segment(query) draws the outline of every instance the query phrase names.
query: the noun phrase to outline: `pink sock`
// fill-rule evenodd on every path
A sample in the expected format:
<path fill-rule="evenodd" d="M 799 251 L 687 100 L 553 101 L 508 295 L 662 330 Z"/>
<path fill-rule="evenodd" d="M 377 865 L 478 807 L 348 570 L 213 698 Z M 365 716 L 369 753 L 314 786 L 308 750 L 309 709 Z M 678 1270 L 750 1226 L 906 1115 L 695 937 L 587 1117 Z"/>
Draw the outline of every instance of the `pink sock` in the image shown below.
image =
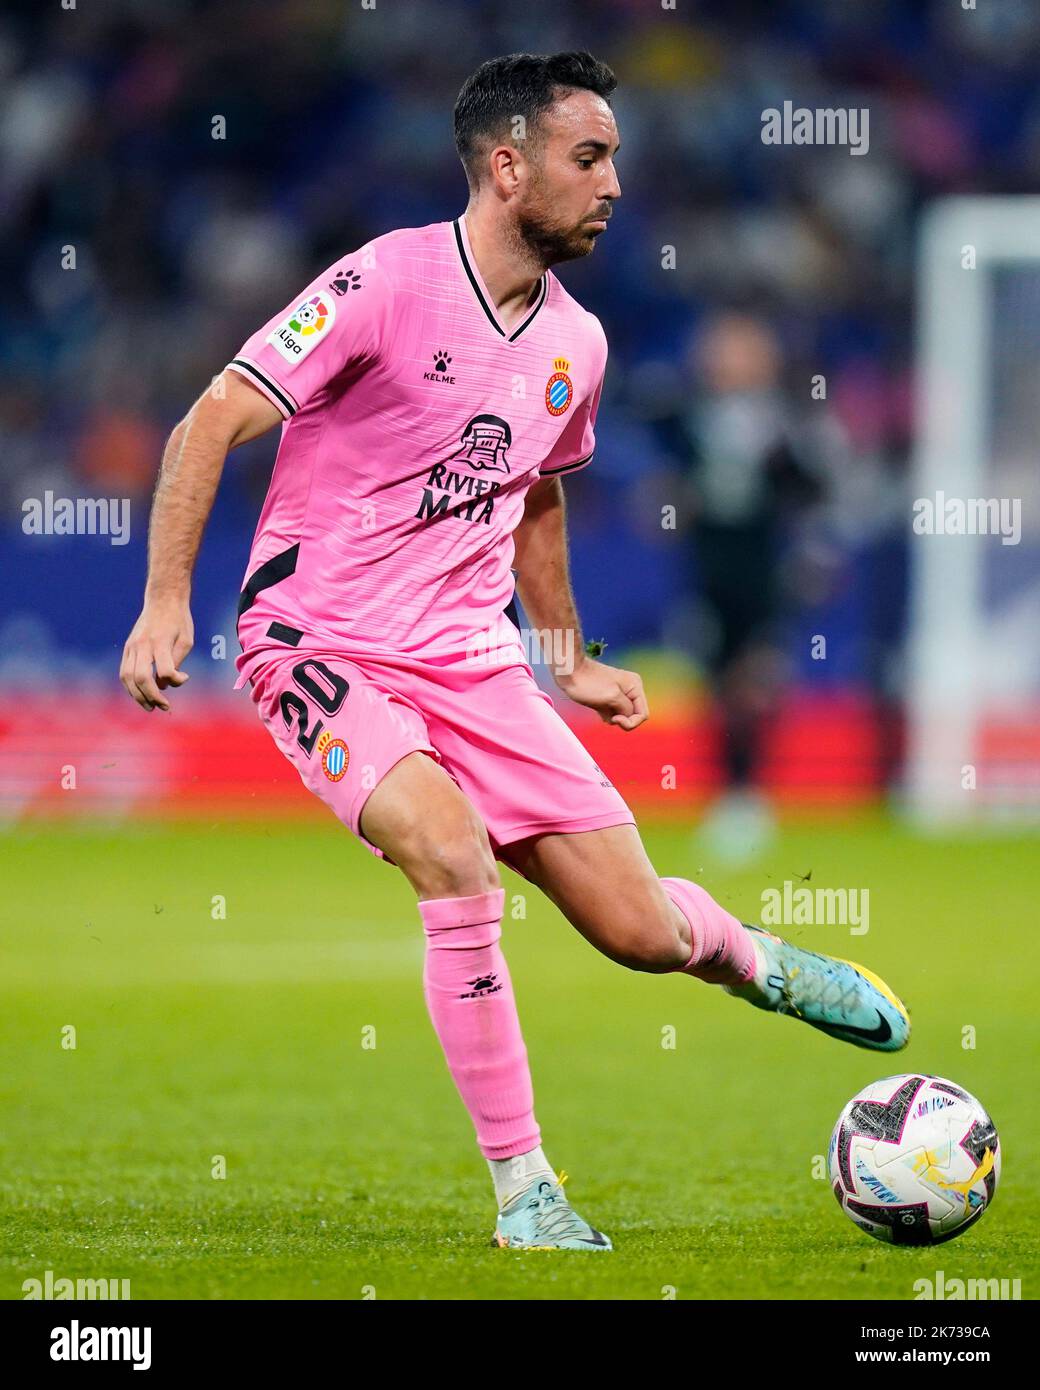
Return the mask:
<path fill-rule="evenodd" d="M 424 991 L 430 1016 L 444 1050 L 449 1070 L 476 1128 L 478 1146 L 487 1159 L 504 1159 L 529 1152 L 540 1145 L 540 1132 L 533 1113 L 533 1089 L 508 968 L 499 944 L 505 893 L 501 888 L 473 896 L 420 901 L 418 905 L 427 939 L 424 975 Z"/>
<path fill-rule="evenodd" d="M 689 961 L 678 969 L 709 983 L 732 985 L 744 984 L 753 977 L 756 961 L 751 936 L 737 918 L 724 909 L 698 884 L 680 878 L 660 878 L 666 893 L 688 920 L 691 930 L 693 948 Z"/>

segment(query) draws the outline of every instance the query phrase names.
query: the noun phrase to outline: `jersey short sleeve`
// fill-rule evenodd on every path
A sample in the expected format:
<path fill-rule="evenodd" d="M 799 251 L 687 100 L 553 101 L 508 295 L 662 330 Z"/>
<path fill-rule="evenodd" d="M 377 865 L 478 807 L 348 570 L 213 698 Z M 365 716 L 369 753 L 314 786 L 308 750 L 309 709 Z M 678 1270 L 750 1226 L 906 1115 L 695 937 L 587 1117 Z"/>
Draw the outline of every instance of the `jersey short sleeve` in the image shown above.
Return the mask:
<path fill-rule="evenodd" d="M 334 263 L 301 292 L 295 299 L 248 339 L 227 366 L 252 383 L 275 404 L 285 419 L 289 419 L 341 372 L 377 360 L 388 340 L 393 298 L 391 278 L 380 264 L 367 265 L 361 252 Z"/>
<path fill-rule="evenodd" d="M 580 470 L 591 462 L 595 448 L 595 424 L 603 386 L 607 352 L 605 336 L 597 320 L 593 319 L 597 332 L 596 336 L 600 352 L 593 379 L 595 383 L 590 393 L 573 407 L 569 420 L 547 457 L 540 466 L 539 477 L 560 476 Z"/>

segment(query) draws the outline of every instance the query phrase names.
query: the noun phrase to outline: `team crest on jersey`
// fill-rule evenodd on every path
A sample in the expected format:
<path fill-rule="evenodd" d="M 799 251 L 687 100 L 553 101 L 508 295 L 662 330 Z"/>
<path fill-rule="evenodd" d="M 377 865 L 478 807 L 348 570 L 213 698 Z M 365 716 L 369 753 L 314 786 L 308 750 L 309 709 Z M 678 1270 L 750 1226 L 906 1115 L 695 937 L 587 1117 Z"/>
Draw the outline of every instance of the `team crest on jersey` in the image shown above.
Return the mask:
<path fill-rule="evenodd" d="M 302 360 L 328 333 L 335 320 L 335 302 L 331 296 L 323 292 L 313 296 L 304 301 L 280 324 L 268 336 L 266 341 L 273 346 L 287 362 L 294 364 Z"/>
<path fill-rule="evenodd" d="M 505 420 L 492 414 L 482 414 L 469 419 L 461 437 L 462 446 L 452 457 L 450 462 L 465 462 L 477 471 L 500 471 L 506 473 L 510 471 L 505 452 L 512 442 L 511 428 Z"/>
<path fill-rule="evenodd" d="M 349 749 L 343 740 L 332 736 L 326 729 L 320 736 L 317 745 L 323 771 L 327 779 L 333 782 L 339 782 L 345 774 L 349 763 Z"/>
<path fill-rule="evenodd" d="M 550 414 L 558 416 L 566 412 L 573 400 L 574 390 L 572 381 L 568 374 L 570 362 L 563 358 L 556 358 L 553 363 L 555 371 L 549 378 L 546 386 L 545 397 L 546 406 Z"/>

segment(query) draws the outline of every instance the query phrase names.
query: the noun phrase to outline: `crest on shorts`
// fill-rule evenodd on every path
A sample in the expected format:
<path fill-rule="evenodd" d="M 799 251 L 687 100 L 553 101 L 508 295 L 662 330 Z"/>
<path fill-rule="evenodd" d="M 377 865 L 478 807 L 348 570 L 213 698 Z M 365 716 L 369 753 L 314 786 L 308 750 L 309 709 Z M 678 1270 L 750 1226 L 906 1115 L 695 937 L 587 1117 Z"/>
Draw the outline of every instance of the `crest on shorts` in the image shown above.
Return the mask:
<path fill-rule="evenodd" d="M 505 452 L 512 442 L 511 428 L 505 420 L 493 414 L 481 414 L 470 419 L 461 436 L 461 447 L 452 457 L 452 462 L 465 462 L 477 471 L 500 471 L 506 473 L 510 471 Z"/>
<path fill-rule="evenodd" d="M 345 774 L 349 761 L 349 749 L 343 740 L 332 736 L 326 729 L 320 736 L 317 745 L 321 760 L 322 769 L 327 779 L 333 782 L 339 782 Z"/>

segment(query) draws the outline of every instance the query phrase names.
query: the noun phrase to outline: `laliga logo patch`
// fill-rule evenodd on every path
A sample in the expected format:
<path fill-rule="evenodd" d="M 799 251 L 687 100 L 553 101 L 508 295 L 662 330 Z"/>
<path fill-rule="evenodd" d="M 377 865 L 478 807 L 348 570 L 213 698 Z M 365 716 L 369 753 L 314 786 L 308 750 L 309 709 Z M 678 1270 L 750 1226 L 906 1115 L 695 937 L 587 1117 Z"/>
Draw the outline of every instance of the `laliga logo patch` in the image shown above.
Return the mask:
<path fill-rule="evenodd" d="M 545 393 L 545 401 L 548 411 L 554 416 L 559 416 L 567 410 L 572 402 L 574 391 L 573 384 L 568 374 L 570 363 L 565 358 L 554 359 L 555 372 L 548 380 Z"/>
<path fill-rule="evenodd" d="M 323 771 L 327 779 L 333 782 L 339 782 L 345 774 L 349 763 L 349 749 L 343 740 L 332 736 L 327 729 L 320 736 L 317 745 Z"/>
<path fill-rule="evenodd" d="M 323 293 L 312 297 L 300 304 L 294 312 L 268 335 L 266 341 L 273 346 L 288 363 L 295 364 L 304 358 L 328 332 L 335 320 L 335 301 L 329 296 Z"/>

